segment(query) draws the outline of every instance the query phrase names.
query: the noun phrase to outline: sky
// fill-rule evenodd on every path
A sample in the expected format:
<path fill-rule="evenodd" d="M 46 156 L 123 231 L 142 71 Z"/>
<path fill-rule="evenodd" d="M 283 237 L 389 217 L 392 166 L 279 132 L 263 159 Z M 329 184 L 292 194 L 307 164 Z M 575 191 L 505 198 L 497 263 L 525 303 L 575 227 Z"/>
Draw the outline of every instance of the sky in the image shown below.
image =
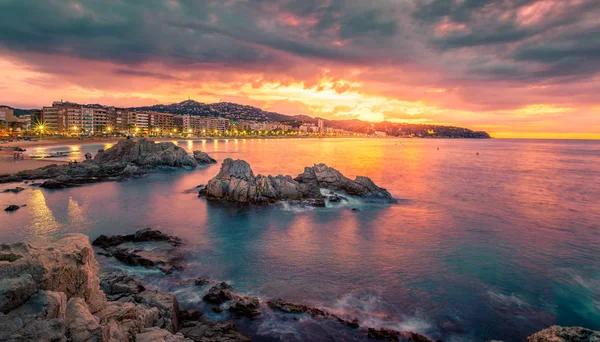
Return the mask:
<path fill-rule="evenodd" d="M 58 100 L 121 106 L 133 106 L 180 102 L 189 98 L 206 103 L 225 101 L 249 105 L 286 114 L 302 114 L 330 119 L 351 119 L 456 125 L 489 132 L 493 137 L 554 138 L 600 138 L 600 0 L 203 0 L 0 0 L 0 104 L 21 108 L 38 108 Z"/>

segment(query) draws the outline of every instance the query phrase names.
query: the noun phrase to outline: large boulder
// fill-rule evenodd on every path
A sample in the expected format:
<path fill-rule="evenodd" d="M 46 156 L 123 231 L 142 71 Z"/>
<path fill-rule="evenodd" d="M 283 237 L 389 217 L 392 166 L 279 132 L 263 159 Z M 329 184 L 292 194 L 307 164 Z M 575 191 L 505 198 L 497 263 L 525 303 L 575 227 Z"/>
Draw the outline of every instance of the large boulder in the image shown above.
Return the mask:
<path fill-rule="evenodd" d="M 17 305 L 19 300 L 26 297 L 24 294 L 28 293 L 32 283 L 27 279 L 31 278 L 39 290 L 55 291 L 64 293 L 68 299 L 78 297 L 84 299 L 92 312 L 98 311 L 105 305 L 106 299 L 103 292 L 99 288 L 100 281 L 97 275 L 100 266 L 93 255 L 93 251 L 87 236 L 80 234 L 71 234 L 54 243 L 36 244 L 21 243 L 0 245 L 0 253 L 7 255 L 14 255 L 17 259 L 13 261 L 0 261 L 0 278 L 18 285 L 22 290 L 4 292 L 0 302 L 7 302 L 9 306 Z"/>
<path fill-rule="evenodd" d="M 394 202 L 394 199 L 386 189 L 378 187 L 370 178 L 362 176 L 357 176 L 355 180 L 351 180 L 335 169 L 323 164 L 317 164 L 312 167 L 306 167 L 303 173 L 297 176 L 295 180 L 303 184 L 310 185 L 311 191 L 315 191 L 316 187 L 336 191 L 340 191 L 350 195 L 357 196 L 369 199 L 376 199 L 390 202 Z"/>
<path fill-rule="evenodd" d="M 343 192 L 349 195 L 358 196 L 371 200 L 379 200 L 390 203 L 395 201 L 388 191 L 379 187 L 368 177 L 359 176 L 352 180 L 344 176 L 338 171 L 323 164 L 319 164 L 312 167 L 307 167 L 304 172 L 294 179 L 290 176 L 279 175 L 275 176 L 267 176 L 259 175 L 255 176 L 249 164 L 242 160 L 234 160 L 229 158 L 224 161 L 218 174 L 209 181 L 205 189 L 201 191 L 201 195 L 206 195 L 207 199 L 211 200 L 258 204 L 268 204 L 280 201 L 300 201 L 318 206 L 324 206 L 324 202 L 321 188 Z"/>
<path fill-rule="evenodd" d="M 529 342 L 600 342 L 600 332 L 580 327 L 564 327 L 555 325 L 529 336 L 527 340 Z"/>
<path fill-rule="evenodd" d="M 94 158 L 94 161 L 100 164 L 118 163 L 133 164 L 142 167 L 148 167 L 152 168 L 161 166 L 182 167 L 186 166 L 193 167 L 197 166 L 196 160 L 192 157 L 182 148 L 170 142 L 165 142 L 157 143 L 146 139 L 142 138 L 137 140 L 129 139 L 122 139 L 114 146 L 102 152 L 98 152 Z"/>

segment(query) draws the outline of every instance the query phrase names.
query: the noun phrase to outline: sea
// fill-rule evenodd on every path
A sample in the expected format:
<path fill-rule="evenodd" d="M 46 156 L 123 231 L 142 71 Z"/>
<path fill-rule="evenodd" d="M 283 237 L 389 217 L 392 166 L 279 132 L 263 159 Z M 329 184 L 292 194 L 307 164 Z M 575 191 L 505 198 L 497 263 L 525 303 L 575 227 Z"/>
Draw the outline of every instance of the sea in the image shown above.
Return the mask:
<path fill-rule="evenodd" d="M 206 151 L 220 163 L 191 170 L 162 170 L 140 179 L 102 183 L 61 190 L 46 190 L 29 186 L 20 194 L 0 193 L 0 207 L 16 204 L 28 206 L 13 213 L 1 213 L 0 242 L 42 241 L 70 233 L 83 233 L 93 239 L 102 234 L 127 234 L 148 227 L 181 237 L 186 245 L 186 270 L 166 276 L 157 271 L 123 266 L 114 260 L 97 254 L 103 273 L 118 269 L 143 277 L 152 287 L 174 292 L 183 309 L 202 309 L 213 319 L 235 319 L 241 330 L 256 341 L 367 341 L 366 334 L 322 320 L 304 316 L 277 314 L 266 309 L 258 320 L 240 319 L 210 312 L 201 299 L 207 289 L 188 284 L 185 280 L 204 276 L 230 283 L 238 293 L 260 297 L 262 303 L 273 297 L 321 308 L 343 317 L 356 317 L 361 326 L 413 331 L 442 341 L 524 341 L 528 335 L 552 325 L 579 326 L 600 330 L 600 141 L 550 140 L 509 140 L 379 139 L 343 139 L 264 139 L 172 140 L 187 151 Z M 253 207 L 211 203 L 192 190 L 216 175 L 224 158 L 242 159 L 249 162 L 255 174 L 280 174 L 296 176 L 315 163 L 324 163 L 351 177 L 366 175 L 398 199 L 398 204 L 367 203 L 356 197 L 322 208 L 283 204 Z M 110 144 L 75 145 L 32 148 L 28 152 L 33 156 L 65 154 L 57 159 L 84 159 L 84 153 L 110 148 Z M 15 184 L 2 184 L 0 190 Z"/>

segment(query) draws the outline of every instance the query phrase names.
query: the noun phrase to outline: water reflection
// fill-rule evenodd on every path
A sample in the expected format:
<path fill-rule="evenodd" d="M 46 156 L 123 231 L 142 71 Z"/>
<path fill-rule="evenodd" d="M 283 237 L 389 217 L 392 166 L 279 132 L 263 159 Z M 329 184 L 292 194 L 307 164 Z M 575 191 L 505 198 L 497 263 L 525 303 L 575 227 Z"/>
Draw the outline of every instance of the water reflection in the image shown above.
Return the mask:
<path fill-rule="evenodd" d="M 367 175 L 403 201 L 396 206 L 370 206 L 361 202 L 335 209 L 280 207 L 235 207 L 211 204 L 184 191 L 205 183 L 220 170 L 217 164 L 191 171 L 164 172 L 133 181 L 106 183 L 54 192 L 36 189 L 21 194 L 29 206 L 8 217 L 0 232 L 6 240 L 79 231 L 90 235 L 130 233 L 145 226 L 161 229 L 183 237 L 190 254 L 187 276 L 208 275 L 233 282 L 237 290 L 313 304 L 356 315 L 370 325 L 417 329 L 437 338 L 475 341 L 491 339 L 522 340 L 526 335 L 552 324 L 583 325 L 600 330 L 599 287 L 600 251 L 600 183 L 600 144 L 583 142 L 410 140 L 392 139 L 267 139 L 247 140 L 179 141 L 188 152 L 198 149 L 207 152 L 220 161 L 228 157 L 246 159 L 256 173 L 298 175 L 305 167 L 322 161 L 350 176 Z M 94 152 L 105 145 L 79 145 L 77 150 Z M 15 199 L 0 193 L 1 204 Z"/>

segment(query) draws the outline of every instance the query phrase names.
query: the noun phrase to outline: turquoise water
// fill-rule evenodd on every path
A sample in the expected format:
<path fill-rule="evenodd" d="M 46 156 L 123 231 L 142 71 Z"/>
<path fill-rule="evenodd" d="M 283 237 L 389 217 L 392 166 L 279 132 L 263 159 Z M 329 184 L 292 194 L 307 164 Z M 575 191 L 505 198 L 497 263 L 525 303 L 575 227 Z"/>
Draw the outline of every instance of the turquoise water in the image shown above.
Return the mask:
<path fill-rule="evenodd" d="M 11 214 L 1 214 L 0 242 L 48 238 L 65 233 L 82 232 L 94 238 L 101 234 L 129 233 L 149 226 L 183 237 L 189 250 L 188 267 L 182 274 L 165 277 L 155 272 L 127 269 L 143 276 L 154 285 L 176 291 L 183 307 L 199 307 L 202 293 L 192 287 L 176 287 L 179 278 L 207 276 L 230 282 L 237 291 L 266 298 L 279 297 L 328 309 L 339 314 L 358 317 L 363 325 L 411 330 L 448 341 L 523 340 L 525 336 L 553 324 L 578 325 L 600 330 L 600 141 L 362 139 L 179 141 L 181 147 L 206 151 L 220 161 L 228 157 L 246 159 L 256 173 L 296 175 L 313 163 L 324 162 L 349 176 L 367 175 L 401 201 L 391 206 L 368 205 L 355 198 L 347 205 L 320 209 L 284 206 L 248 208 L 213 204 L 184 191 L 204 183 L 218 172 L 218 164 L 191 171 L 169 171 L 137 180 L 99 184 L 58 191 L 29 189 L 19 194 L 0 194 L 0 206 L 25 203 L 29 206 Z M 268 313 L 260 321 L 239 323 L 254 339 L 323 340 L 361 340 L 353 334 L 335 325 L 305 319 L 298 321 Z M 68 146 L 73 158 L 105 145 Z M 117 266 L 112 260 L 100 259 L 106 269 Z M 54 152 L 61 148 L 55 147 L 41 152 Z"/>

